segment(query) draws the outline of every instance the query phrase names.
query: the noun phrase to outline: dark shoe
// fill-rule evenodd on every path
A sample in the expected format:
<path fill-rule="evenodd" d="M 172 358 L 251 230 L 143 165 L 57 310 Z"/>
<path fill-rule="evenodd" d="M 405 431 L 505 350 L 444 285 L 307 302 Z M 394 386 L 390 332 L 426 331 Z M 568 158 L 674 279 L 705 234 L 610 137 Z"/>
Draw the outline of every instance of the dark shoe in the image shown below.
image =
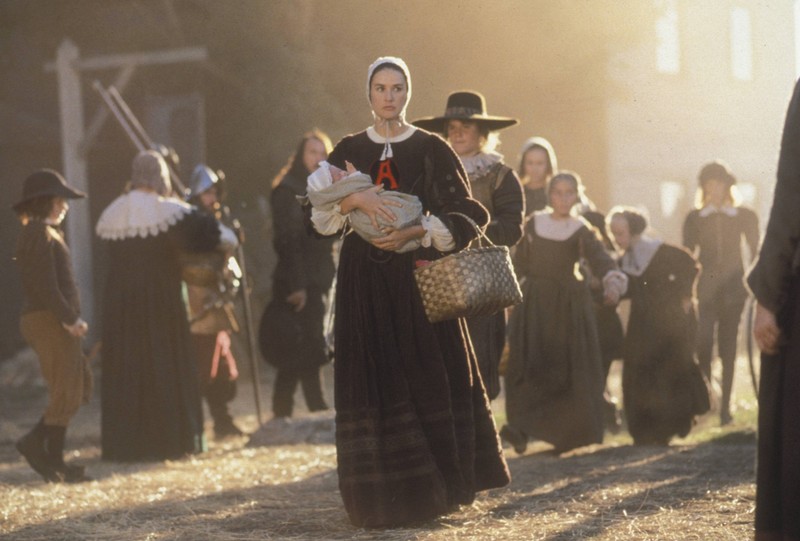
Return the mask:
<path fill-rule="evenodd" d="M 240 437 L 245 435 L 245 432 L 238 427 L 231 421 L 227 422 L 221 423 L 215 423 L 214 428 L 214 434 L 216 439 L 221 439 L 229 437 Z"/>
<path fill-rule="evenodd" d="M 93 479 L 85 474 L 85 466 L 69 464 L 64 464 L 61 468 L 57 468 L 57 470 L 63 477 L 64 483 L 74 484 L 92 481 Z"/>
<path fill-rule="evenodd" d="M 524 454 L 527 448 L 528 438 L 524 433 L 508 425 L 504 425 L 500 431 L 501 438 L 511 444 L 516 453 L 520 455 Z"/>
<path fill-rule="evenodd" d="M 46 441 L 46 445 L 48 460 L 51 466 L 61 478 L 65 482 L 70 484 L 91 481 L 92 479 L 85 475 L 85 467 L 78 465 L 69 465 L 64 462 L 63 457 L 66 429 L 64 426 L 55 426 L 45 425 Z"/>
<path fill-rule="evenodd" d="M 32 469 L 38 473 L 46 482 L 59 482 L 63 481 L 63 477 L 55 470 L 48 457 L 45 445 L 45 426 L 40 422 L 36 427 L 17 442 L 15 446 L 18 451 L 25 459 Z"/>

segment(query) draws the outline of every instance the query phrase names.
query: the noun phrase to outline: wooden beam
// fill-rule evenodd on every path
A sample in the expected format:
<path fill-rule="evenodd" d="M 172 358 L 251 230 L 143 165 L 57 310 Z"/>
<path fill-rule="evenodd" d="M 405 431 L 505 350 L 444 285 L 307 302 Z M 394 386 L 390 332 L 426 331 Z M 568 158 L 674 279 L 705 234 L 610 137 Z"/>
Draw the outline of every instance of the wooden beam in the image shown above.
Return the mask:
<path fill-rule="evenodd" d="M 208 58 L 207 48 L 203 47 L 190 47 L 163 51 L 107 55 L 75 60 L 75 69 L 82 71 L 118 68 L 130 65 L 140 66 L 166 64 L 181 62 L 194 62 L 203 61 Z M 48 62 L 45 66 L 45 71 L 56 71 L 56 62 Z"/>

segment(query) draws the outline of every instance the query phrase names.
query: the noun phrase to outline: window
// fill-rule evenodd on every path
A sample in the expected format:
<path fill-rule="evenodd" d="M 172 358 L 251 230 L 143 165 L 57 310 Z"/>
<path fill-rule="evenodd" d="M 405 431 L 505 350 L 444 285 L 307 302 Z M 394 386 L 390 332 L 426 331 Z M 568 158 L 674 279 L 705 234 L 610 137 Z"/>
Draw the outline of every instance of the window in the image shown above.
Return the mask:
<path fill-rule="evenodd" d="M 738 7 L 734 7 L 731 12 L 730 26 L 731 62 L 732 74 L 736 80 L 749 81 L 753 79 L 753 50 L 750 14 L 746 8 Z"/>
<path fill-rule="evenodd" d="M 655 27 L 656 37 L 656 66 L 659 73 L 674 74 L 680 73 L 680 44 L 678 26 L 678 14 L 676 4 L 676 0 L 656 0 L 656 6 L 660 13 L 656 21 Z"/>

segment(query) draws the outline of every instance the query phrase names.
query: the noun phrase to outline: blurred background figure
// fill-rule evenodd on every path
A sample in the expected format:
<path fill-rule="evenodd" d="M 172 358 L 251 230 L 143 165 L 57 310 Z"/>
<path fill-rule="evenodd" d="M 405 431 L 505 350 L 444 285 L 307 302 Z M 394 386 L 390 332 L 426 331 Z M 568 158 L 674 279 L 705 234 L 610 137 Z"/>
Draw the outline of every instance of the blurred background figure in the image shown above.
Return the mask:
<path fill-rule="evenodd" d="M 273 243 L 278 259 L 273 275 L 272 299 L 265 309 L 260 326 L 260 343 L 265 359 L 277 369 L 273 392 L 272 409 L 276 420 L 292 417 L 295 391 L 299 382 L 308 408 L 311 412 L 329 409 L 323 394 L 320 367 L 329 361 L 324 332 L 325 301 L 335 274 L 332 250 L 334 240 L 316 238 L 307 231 L 303 208 L 296 198 L 306 194 L 307 178 L 328 155 L 332 147 L 330 140 L 323 131 L 313 130 L 303 135 L 294 153 L 273 181 L 271 201 L 273 224 Z"/>
<path fill-rule="evenodd" d="M 489 211 L 490 221 L 484 233 L 493 244 L 513 247 L 522 236 L 524 200 L 521 184 L 515 172 L 505 164 L 503 156 L 495 151 L 499 141 L 498 131 L 517 124 L 517 119 L 487 115 L 484 95 L 477 92 L 463 91 L 451 93 L 447 100 L 444 116 L 419 119 L 411 123 L 417 126 L 444 135 L 461 160 L 469 179 L 473 198 L 477 200 Z M 504 310 L 489 316 L 467 318 L 470 335 L 486 391 L 490 399 L 496 398 L 500 392 L 499 366 L 506 339 L 506 313 Z"/>
<path fill-rule="evenodd" d="M 182 295 L 181 254 L 185 252 L 210 252 L 222 248 L 219 224 L 212 216 L 200 212 L 174 196 L 166 163 L 156 151 L 142 151 L 133 159 L 130 189 L 115 199 L 103 212 L 96 226 L 96 232 L 106 243 L 109 273 L 103 298 L 101 440 L 103 459 L 124 461 L 173 459 L 205 450 L 202 409 L 197 372 L 191 345 L 187 314 Z"/>
<path fill-rule="evenodd" d="M 548 205 L 546 191 L 547 183 L 558 168 L 557 158 L 553 147 L 547 139 L 538 136 L 534 136 L 525 141 L 522 147 L 518 173 L 524 188 L 525 200 L 525 216 L 529 215 L 536 211 L 542 210 Z"/>
<path fill-rule="evenodd" d="M 235 298 L 239 290 L 240 270 L 232 251 L 238 244 L 237 234 L 224 222 L 229 216 L 223 204 L 225 193 L 224 179 L 205 164 L 200 164 L 194 169 L 190 182 L 190 203 L 197 207 L 198 211 L 213 217 L 227 241 L 225 249 L 195 256 L 187 256 L 183 265 L 183 277 L 187 287 L 190 328 L 198 370 L 201 392 L 207 403 L 213 422 L 214 435 L 218 438 L 243 435 L 242 431 L 233 421 L 227 405 L 236 397 L 238 372 L 236 361 L 231 350 L 231 332 L 240 332 L 240 325 L 235 310 Z"/>
<path fill-rule="evenodd" d="M 646 236 L 647 221 L 643 214 L 632 208 L 615 207 L 609 214 L 609 228 L 621 252 L 620 267 L 628 277 L 628 296 L 631 300 L 631 311 L 625 339 L 622 385 L 625 412 L 629 431 L 636 445 L 667 445 L 673 436 L 685 437 L 694 425 L 695 417 L 709 410 L 709 398 L 705 380 L 693 355 L 696 326 L 693 298 L 698 265 L 686 250 Z"/>
<path fill-rule="evenodd" d="M 88 331 L 88 325 L 80 316 L 79 292 L 75 283 L 70 251 L 65 241 L 61 225 L 69 209 L 68 199 L 83 198 L 85 194 L 67 185 L 63 176 L 54 170 L 42 169 L 25 178 L 22 197 L 13 207 L 22 225 L 15 252 L 15 258 L 20 273 L 24 297 L 20 326 L 23 337 L 37 355 L 42 375 L 48 390 L 48 402 L 43 415 L 34 428 L 16 443 L 16 447 L 33 469 L 47 482 L 79 482 L 88 480 L 82 466 L 64 464 L 63 453 L 67 426 L 81 405 L 89 401 L 92 393 L 92 374 L 82 350 L 81 339 Z"/>
<path fill-rule="evenodd" d="M 758 219 L 753 211 L 740 205 L 740 197 L 735 189 L 736 179 L 725 162 L 717 160 L 704 165 L 699 172 L 696 208 L 688 214 L 683 227 L 683 244 L 699 261 L 702 268 L 697 290 L 698 294 L 699 322 L 697 337 L 697 355 L 702 369 L 710 382 L 715 330 L 718 355 L 722 364 L 722 378 L 720 408 L 720 423 L 727 426 L 732 420 L 730 406 L 736 357 L 738 329 L 747 295 L 743 280 L 745 265 L 749 266 L 756 253 L 759 239 Z M 749 249 L 746 260 L 742 247 L 743 240 Z"/>
<path fill-rule="evenodd" d="M 602 280 L 592 274 L 591 267 L 582 260 L 581 265 L 581 271 L 590 289 L 596 318 L 601 354 L 604 383 L 607 382 L 611 366 L 614 360 L 622 358 L 622 352 L 624 336 L 622 323 L 616 305 L 610 305 L 604 302 L 604 289 Z M 584 194 L 583 199 L 579 206 L 579 214 L 594 227 L 601 240 L 606 251 L 612 258 L 617 259 L 616 250 L 607 230 L 605 216 L 597 209 L 592 201 Z M 606 384 L 606 391 L 604 392 L 606 428 L 614 434 L 622 428 L 622 419 L 617 400 L 609 391 Z"/>
<path fill-rule="evenodd" d="M 584 219 L 572 215 L 581 198 L 583 186 L 577 173 L 561 172 L 550 178 L 547 195 L 552 208 L 534 213 L 526 224 L 524 238 L 515 255 L 515 264 L 525 300 L 513 310 L 509 324 L 510 355 L 506 377 L 506 404 L 508 423 L 499 433 L 520 454 L 524 452 L 529 438 L 536 438 L 552 444 L 558 454 L 585 445 L 602 442 L 605 424 L 604 413 L 604 382 L 595 315 L 589 290 L 577 271 L 580 260 L 584 259 L 603 285 L 605 303 L 615 305 L 626 289 L 627 279 L 618 269 L 592 227 Z"/>

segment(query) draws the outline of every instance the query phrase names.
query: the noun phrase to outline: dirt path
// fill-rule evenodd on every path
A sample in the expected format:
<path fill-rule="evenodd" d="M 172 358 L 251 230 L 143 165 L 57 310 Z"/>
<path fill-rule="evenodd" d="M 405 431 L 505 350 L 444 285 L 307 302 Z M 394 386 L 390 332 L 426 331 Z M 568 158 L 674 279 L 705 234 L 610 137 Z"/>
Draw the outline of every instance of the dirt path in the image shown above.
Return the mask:
<path fill-rule="evenodd" d="M 354 529 L 347 520 L 337 490 L 334 447 L 330 444 L 247 447 L 244 438 L 211 443 L 210 452 L 190 459 L 162 463 L 123 465 L 99 461 L 99 399 L 82 409 L 67 440 L 72 459 L 86 463 L 96 481 L 81 485 L 46 485 L 18 458 L 12 442 L 38 418 L 45 396 L 42 387 L 4 388 L 0 400 L 0 540 L 273 540 L 463 540 L 564 540 L 568 539 L 621 540 L 740 540 L 752 537 L 755 439 L 747 399 L 740 399 L 736 425 L 719 430 L 712 415 L 703 421 L 689 438 L 668 447 L 632 447 L 626 435 L 610 437 L 605 445 L 587 448 L 563 457 L 551 456 L 544 444 L 534 445 L 524 457 L 508 452 L 513 481 L 510 487 L 481 494 L 474 504 L 439 520 L 404 529 L 374 531 Z M 234 406 L 238 421 L 253 431 L 255 424 L 247 386 Z"/>

